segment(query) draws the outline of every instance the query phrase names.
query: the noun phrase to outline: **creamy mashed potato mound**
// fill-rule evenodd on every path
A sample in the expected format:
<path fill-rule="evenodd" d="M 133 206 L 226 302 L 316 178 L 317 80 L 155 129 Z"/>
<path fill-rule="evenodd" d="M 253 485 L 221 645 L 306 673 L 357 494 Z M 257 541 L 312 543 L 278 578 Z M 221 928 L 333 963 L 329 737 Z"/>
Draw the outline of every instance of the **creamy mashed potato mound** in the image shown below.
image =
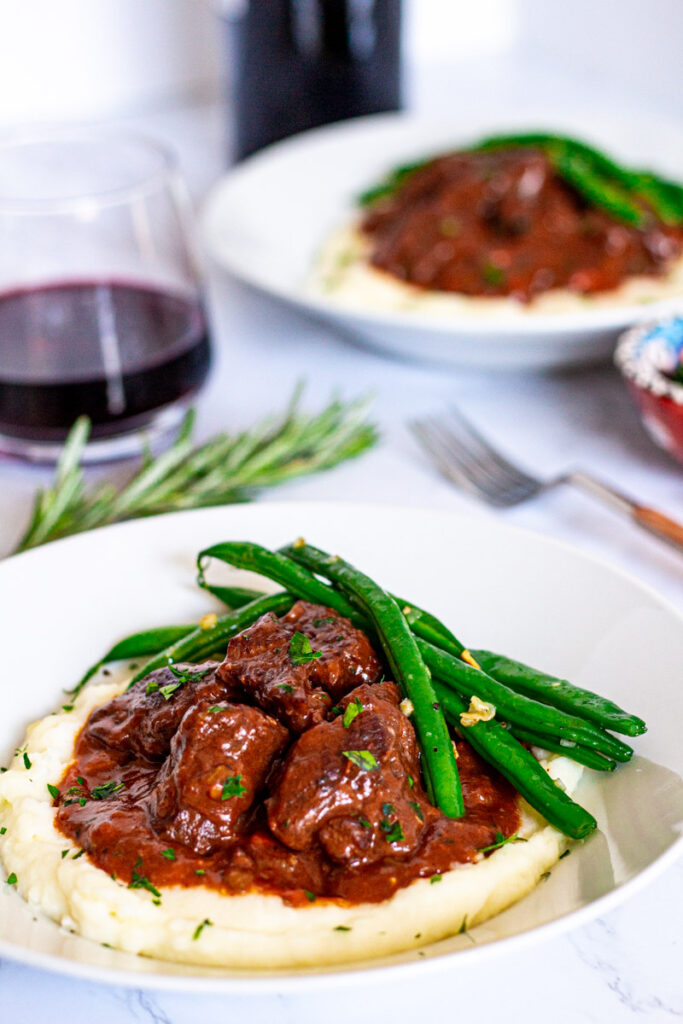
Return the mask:
<path fill-rule="evenodd" d="M 161 903 L 145 889 L 131 889 L 94 865 L 67 837 L 57 830 L 49 785 L 57 786 L 72 759 L 76 737 L 93 709 L 123 692 L 127 681 L 103 681 L 101 675 L 80 694 L 71 712 L 59 711 L 34 723 L 6 773 L 0 775 L 0 827 L 7 829 L 0 837 L 0 853 L 6 876 L 16 875 L 16 889 L 32 908 L 39 909 L 64 927 L 93 940 L 127 952 L 186 963 L 237 968 L 277 968 L 322 966 L 383 956 L 436 941 L 485 921 L 528 893 L 568 846 L 568 840 L 522 801 L 522 826 L 519 833 L 527 842 L 509 842 L 475 864 L 462 865 L 443 875 L 438 885 L 419 878 L 384 902 L 349 905 L 328 898 L 298 909 L 287 905 L 277 896 L 253 892 L 235 896 L 202 886 L 161 888 Z M 575 789 L 583 769 L 564 757 L 551 757 L 544 765 L 569 793 Z"/>
<path fill-rule="evenodd" d="M 629 305 L 644 305 L 664 299 L 683 295 L 683 258 L 673 261 L 668 272 L 660 277 L 642 275 L 629 277 L 620 286 L 609 291 L 584 294 L 561 288 L 548 289 L 525 304 L 509 297 L 487 296 L 477 297 L 420 288 L 372 266 L 369 262 L 372 243 L 360 230 L 356 219 L 332 232 L 319 253 L 305 286 L 308 294 L 325 299 L 349 311 L 389 313 L 401 312 L 407 316 L 445 321 L 455 316 L 532 317 L 537 314 L 567 313 Z"/>

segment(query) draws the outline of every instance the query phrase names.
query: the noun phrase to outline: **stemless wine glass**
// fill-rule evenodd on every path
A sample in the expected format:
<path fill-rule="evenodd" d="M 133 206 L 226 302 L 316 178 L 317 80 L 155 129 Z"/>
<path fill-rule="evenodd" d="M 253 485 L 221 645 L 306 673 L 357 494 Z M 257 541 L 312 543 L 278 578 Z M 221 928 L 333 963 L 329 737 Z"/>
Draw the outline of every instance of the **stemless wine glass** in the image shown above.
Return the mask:
<path fill-rule="evenodd" d="M 88 128 L 16 134 L 0 142 L 0 451 L 33 459 L 54 459 L 75 418 L 85 413 L 92 423 L 89 459 L 115 458 L 138 450 L 142 442 L 176 426 L 188 401 L 205 380 L 209 368 L 210 350 L 192 240 L 190 207 L 174 158 L 154 141 L 108 129 Z"/>

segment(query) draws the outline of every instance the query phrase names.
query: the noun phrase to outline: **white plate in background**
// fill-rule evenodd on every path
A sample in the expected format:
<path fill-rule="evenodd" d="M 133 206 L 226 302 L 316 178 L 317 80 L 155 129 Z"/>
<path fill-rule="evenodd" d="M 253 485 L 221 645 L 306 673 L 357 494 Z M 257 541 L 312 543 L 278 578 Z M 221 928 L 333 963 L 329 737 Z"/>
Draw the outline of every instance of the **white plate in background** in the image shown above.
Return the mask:
<path fill-rule="evenodd" d="M 220 970 L 181 965 L 120 953 L 66 932 L 29 907 L 11 887 L 0 884 L 0 955 L 31 965 L 113 984 L 241 993 L 308 989 L 388 980 L 392 971 L 406 973 L 457 969 L 546 938 L 605 912 L 670 864 L 683 850 L 683 746 L 679 740 L 683 711 L 683 618 L 657 595 L 625 575 L 562 544 L 488 520 L 423 510 L 340 503 L 269 503 L 186 512 L 105 528 L 13 557 L 0 564 L 0 603 L 4 638 L 0 728 L 0 764 L 6 764 L 29 724 L 62 704 L 63 692 L 117 639 L 143 628 L 198 619 L 213 601 L 195 586 L 195 556 L 201 548 L 226 539 L 250 539 L 275 547 L 302 535 L 313 543 L 346 556 L 388 587 L 436 613 L 469 645 L 497 649 L 596 690 L 646 718 L 650 731 L 633 741 L 638 755 L 611 776 L 587 772 L 576 797 L 597 816 L 601 830 L 554 867 L 550 879 L 508 910 L 463 935 L 388 958 L 335 968 L 269 972 Z"/>
<path fill-rule="evenodd" d="M 544 130 L 574 134 L 637 166 L 650 167 L 678 179 L 683 162 L 683 130 L 679 124 L 638 118 L 600 120 L 595 115 L 558 118 L 554 124 L 521 124 L 518 118 L 503 117 L 496 123 L 469 122 L 459 110 L 451 123 L 435 123 L 407 114 L 385 114 L 352 120 L 304 133 L 276 144 L 240 164 L 215 185 L 205 205 L 202 218 L 204 239 L 214 259 L 241 280 L 332 324 L 362 340 L 399 355 L 455 365 L 505 368 L 548 367 L 600 362 L 610 355 L 617 333 L 646 315 L 650 319 L 683 306 L 683 297 L 648 304 L 582 309 L 578 311 L 506 316 L 500 313 L 454 314 L 449 320 L 433 318 L 416 310 L 406 312 L 356 311 L 305 291 L 305 283 L 325 238 L 353 215 L 356 197 L 394 166 L 451 149 L 496 132 Z"/>

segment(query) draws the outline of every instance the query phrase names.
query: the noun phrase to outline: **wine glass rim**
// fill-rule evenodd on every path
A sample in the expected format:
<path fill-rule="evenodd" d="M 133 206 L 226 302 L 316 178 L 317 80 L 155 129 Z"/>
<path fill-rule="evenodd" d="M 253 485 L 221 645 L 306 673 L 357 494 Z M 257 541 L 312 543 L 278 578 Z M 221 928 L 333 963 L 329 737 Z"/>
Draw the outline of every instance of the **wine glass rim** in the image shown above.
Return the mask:
<path fill-rule="evenodd" d="M 3 154 L 20 147 L 69 145 L 87 143 L 134 147 L 151 158 L 149 168 L 122 184 L 88 187 L 71 194 L 19 195 L 8 195 L 0 188 L 0 213 L 71 213 L 86 204 L 101 207 L 125 203 L 145 195 L 157 188 L 160 182 L 168 182 L 178 176 L 177 158 L 172 150 L 157 140 L 134 130 L 110 126 L 74 124 L 70 125 L 35 125 L 5 130 L 0 133 L 0 162 Z"/>

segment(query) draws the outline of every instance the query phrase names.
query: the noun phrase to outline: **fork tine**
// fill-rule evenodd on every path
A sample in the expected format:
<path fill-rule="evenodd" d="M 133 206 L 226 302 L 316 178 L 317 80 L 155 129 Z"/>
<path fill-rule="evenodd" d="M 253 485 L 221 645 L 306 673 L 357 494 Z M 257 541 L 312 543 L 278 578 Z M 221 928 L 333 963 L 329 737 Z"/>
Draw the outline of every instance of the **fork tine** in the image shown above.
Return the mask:
<path fill-rule="evenodd" d="M 487 450 L 472 443 L 468 435 L 455 434 L 450 425 L 441 424 L 441 431 L 444 442 L 447 446 L 450 457 L 457 459 L 465 472 L 477 478 L 483 488 L 494 497 L 496 504 L 507 506 L 518 503 L 529 497 L 539 489 L 539 483 L 524 474 L 516 472 L 510 464 L 492 459 Z"/>
<path fill-rule="evenodd" d="M 464 435 L 468 435 L 472 440 L 489 459 L 516 479 L 523 480 L 529 484 L 540 485 L 541 481 L 521 469 L 507 459 L 485 439 L 472 423 L 465 418 L 458 408 L 451 405 L 448 410 L 448 415 Z"/>
<path fill-rule="evenodd" d="M 467 473 L 463 472 L 460 463 L 452 457 L 450 452 L 445 450 L 441 441 L 432 430 L 431 426 L 425 421 L 414 420 L 409 425 L 411 430 L 419 442 L 433 459 L 437 467 L 444 476 L 457 486 L 472 493 L 476 496 L 489 501 L 490 499 L 487 491 L 482 490 L 478 485 Z"/>
<path fill-rule="evenodd" d="M 475 456 L 464 446 L 456 442 L 444 425 L 436 417 L 428 421 L 431 432 L 438 440 L 444 459 L 456 465 L 462 475 L 466 477 L 483 497 L 492 504 L 500 505 L 505 500 L 503 492 L 508 489 L 487 473 L 480 460 Z"/>

